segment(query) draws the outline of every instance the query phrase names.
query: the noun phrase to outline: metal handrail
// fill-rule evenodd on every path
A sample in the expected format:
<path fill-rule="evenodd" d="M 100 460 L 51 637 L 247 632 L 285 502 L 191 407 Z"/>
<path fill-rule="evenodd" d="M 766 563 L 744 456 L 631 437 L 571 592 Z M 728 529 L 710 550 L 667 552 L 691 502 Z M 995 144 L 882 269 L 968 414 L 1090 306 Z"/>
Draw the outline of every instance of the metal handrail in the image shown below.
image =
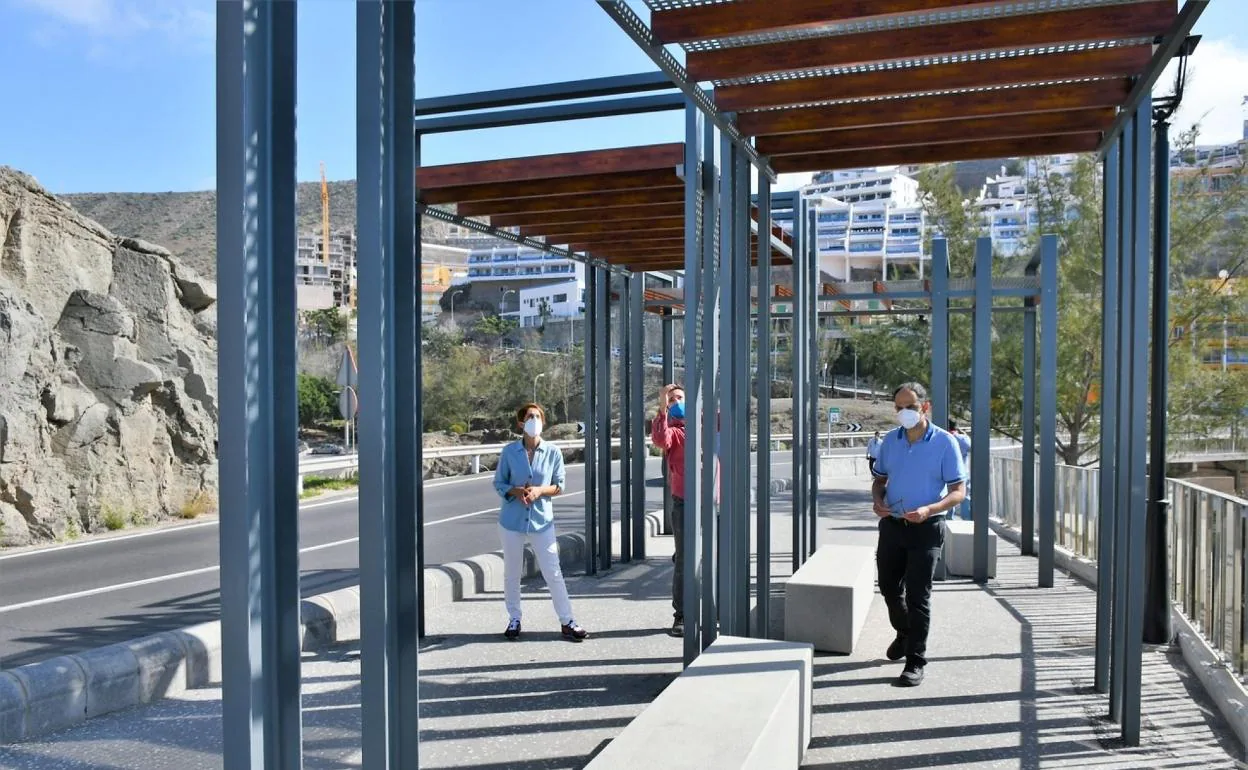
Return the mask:
<path fill-rule="evenodd" d="M 1176 609 L 1184 615 L 1242 680 L 1248 671 L 1248 647 L 1244 624 L 1248 616 L 1248 499 L 1215 491 L 1181 479 L 1168 478 L 1165 489 L 1170 503 L 1168 559 L 1170 563 L 1170 598 Z M 1057 545 L 1088 561 L 1096 561 L 1099 505 L 1099 470 L 1092 467 L 1078 467 L 1058 464 L 1056 468 L 1055 512 Z M 998 455 L 992 458 L 991 508 L 1009 526 L 1020 529 L 1022 460 Z"/>

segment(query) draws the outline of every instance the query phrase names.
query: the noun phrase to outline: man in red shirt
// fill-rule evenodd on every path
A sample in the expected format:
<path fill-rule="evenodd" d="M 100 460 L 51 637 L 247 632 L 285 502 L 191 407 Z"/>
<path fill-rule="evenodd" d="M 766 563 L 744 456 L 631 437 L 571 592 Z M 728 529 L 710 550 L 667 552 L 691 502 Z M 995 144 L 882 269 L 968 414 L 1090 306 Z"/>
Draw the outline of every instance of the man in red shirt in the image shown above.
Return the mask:
<path fill-rule="evenodd" d="M 674 619 L 670 634 L 678 637 L 683 636 L 683 535 L 684 517 L 685 435 L 684 390 L 680 385 L 670 384 L 662 388 L 659 395 L 659 410 L 652 423 L 652 442 L 664 451 L 668 472 L 668 482 L 672 495 L 671 523 L 675 542 L 672 600 Z"/>

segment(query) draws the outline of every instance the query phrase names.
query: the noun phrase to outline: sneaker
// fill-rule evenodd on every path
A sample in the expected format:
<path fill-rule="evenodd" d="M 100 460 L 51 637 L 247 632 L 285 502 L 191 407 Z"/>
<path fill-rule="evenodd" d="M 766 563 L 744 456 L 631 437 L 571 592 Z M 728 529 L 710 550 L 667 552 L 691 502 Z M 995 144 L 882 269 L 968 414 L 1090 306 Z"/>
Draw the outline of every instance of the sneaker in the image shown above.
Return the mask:
<path fill-rule="evenodd" d="M 589 637 L 589 633 L 574 620 L 561 626 L 561 631 L 564 638 L 575 641 L 581 641 Z"/>
<path fill-rule="evenodd" d="M 669 630 L 669 634 L 674 637 L 683 637 L 683 616 L 675 616 L 671 629 Z"/>
<path fill-rule="evenodd" d="M 888 660 L 894 661 L 899 660 L 905 655 L 906 641 L 906 635 L 902 634 L 898 634 L 886 650 L 886 656 Z"/>
<path fill-rule="evenodd" d="M 916 687 L 920 685 L 924 678 L 924 666 L 908 661 L 896 684 L 901 687 Z"/>
<path fill-rule="evenodd" d="M 511 619 L 504 633 L 505 639 L 514 640 L 518 638 L 521 632 L 521 621 L 518 619 Z"/>

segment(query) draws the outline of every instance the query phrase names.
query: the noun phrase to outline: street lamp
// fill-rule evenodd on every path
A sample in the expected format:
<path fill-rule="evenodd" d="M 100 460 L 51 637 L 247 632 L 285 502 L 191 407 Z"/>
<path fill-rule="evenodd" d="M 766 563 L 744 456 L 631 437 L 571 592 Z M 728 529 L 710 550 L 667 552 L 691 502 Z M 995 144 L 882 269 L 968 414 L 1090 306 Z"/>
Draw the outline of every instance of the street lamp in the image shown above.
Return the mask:
<path fill-rule="evenodd" d="M 518 297 L 518 290 L 512 289 L 501 289 L 501 291 L 499 306 L 499 312 L 500 316 L 503 312 L 503 305 L 505 298 L 508 293 L 516 293 Z M 518 304 L 519 302 L 519 296 L 518 298 Z M 519 303 L 518 308 L 517 313 L 519 309 Z"/>
<path fill-rule="evenodd" d="M 454 326 L 455 322 L 454 310 L 454 306 L 455 296 L 464 293 L 463 290 L 457 290 L 452 293 L 450 300 L 450 309 L 452 325 Z"/>
<path fill-rule="evenodd" d="M 543 372 L 538 374 L 534 377 L 533 388 L 533 403 L 538 403 L 537 394 L 537 386 L 538 380 L 542 377 L 546 376 L 547 373 Z"/>

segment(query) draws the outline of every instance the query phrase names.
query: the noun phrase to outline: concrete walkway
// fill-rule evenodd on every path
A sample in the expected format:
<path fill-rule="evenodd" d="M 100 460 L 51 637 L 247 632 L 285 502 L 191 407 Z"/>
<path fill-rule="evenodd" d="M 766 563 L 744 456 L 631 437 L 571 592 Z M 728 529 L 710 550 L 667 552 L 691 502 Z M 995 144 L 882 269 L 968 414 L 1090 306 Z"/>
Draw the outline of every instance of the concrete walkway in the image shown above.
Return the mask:
<path fill-rule="evenodd" d="M 937 584 L 927 680 L 914 691 L 892 687 L 901 664 L 886 662 L 881 654 L 892 637 L 882 600 L 877 597 L 855 654 L 816 656 L 814 737 L 804 768 L 1002 767 L 1233 768 L 1241 751 L 1175 652 L 1149 649 L 1144 664 L 1144 746 L 1130 750 L 1118 744 L 1116 726 L 1103 720 L 1107 701 L 1090 691 L 1094 593 L 1060 574 L 1055 589 L 1035 589 L 1035 563 L 1002 542 L 997 580 L 982 588 L 962 579 Z M 575 576 L 569 582 L 578 618 L 594 635 L 582 645 L 563 641 L 541 582 L 526 588 L 524 638 L 514 644 L 500 639 L 505 617 L 500 596 L 465 601 L 431 611 L 421 659 L 421 768 L 471 767 L 497 769 L 577 768 L 630 722 L 680 670 L 681 642 L 665 635 L 670 619 L 670 538 L 650 539 L 651 561 L 615 569 L 600 577 Z M 210 687 L 154 705 L 97 719 L 42 741 L 0 748 L 0 767 L 74 770 L 122 768 L 220 768 L 220 691 Z M 359 670 L 357 649 L 341 648 L 305 657 L 305 764 L 309 769 L 359 767 Z M 875 526 L 864 480 L 848 479 L 821 495 L 821 542 L 873 543 Z M 789 571 L 789 519 L 779 498 L 773 523 L 774 571 L 781 576 Z M 778 600 L 774 620 L 784 611 Z"/>

